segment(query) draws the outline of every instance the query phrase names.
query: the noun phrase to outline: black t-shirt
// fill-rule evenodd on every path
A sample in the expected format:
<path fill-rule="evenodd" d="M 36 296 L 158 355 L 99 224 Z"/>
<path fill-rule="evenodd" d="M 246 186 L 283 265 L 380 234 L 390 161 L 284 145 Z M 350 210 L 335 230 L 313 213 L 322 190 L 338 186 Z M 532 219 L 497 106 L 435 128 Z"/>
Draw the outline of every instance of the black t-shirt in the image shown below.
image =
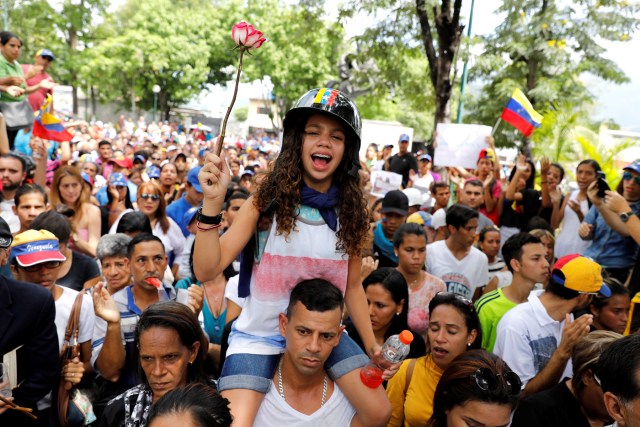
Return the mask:
<path fill-rule="evenodd" d="M 541 203 L 539 191 L 532 189 L 525 189 L 521 192 L 523 196 L 522 201 L 516 202 L 514 211 L 514 201 L 504 198 L 504 207 L 500 222 L 501 226 L 514 227 L 521 230 L 525 228 L 529 220 L 539 214 Z"/>
<path fill-rule="evenodd" d="M 100 276 L 100 270 L 96 261 L 92 258 L 86 255 L 73 251 L 72 252 L 72 258 L 71 267 L 68 273 L 63 277 L 56 280 L 56 284 L 62 286 L 78 291 L 82 290 L 85 282 Z"/>
<path fill-rule="evenodd" d="M 568 378 L 565 378 L 557 385 L 550 389 L 538 393 L 521 400 L 513 416 L 512 427 L 564 427 L 568 426 L 577 427 L 590 427 L 589 422 L 581 410 L 581 406 L 568 388 L 565 383 Z"/>
<path fill-rule="evenodd" d="M 400 174 L 402 175 L 402 183 L 403 187 L 406 187 L 409 179 L 409 174 L 410 170 L 414 170 L 417 174 L 418 170 L 418 166 L 417 161 L 415 157 L 412 153 L 408 152 L 401 156 L 398 154 L 392 156 L 389 160 L 389 167 L 388 171 Z"/>

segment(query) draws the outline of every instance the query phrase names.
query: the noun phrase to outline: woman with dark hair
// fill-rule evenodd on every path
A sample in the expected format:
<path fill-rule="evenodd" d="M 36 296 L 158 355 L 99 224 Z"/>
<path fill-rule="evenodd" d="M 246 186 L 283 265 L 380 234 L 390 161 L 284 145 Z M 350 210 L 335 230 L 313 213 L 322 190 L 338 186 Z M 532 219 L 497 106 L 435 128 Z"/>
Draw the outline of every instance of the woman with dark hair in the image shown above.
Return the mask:
<path fill-rule="evenodd" d="M 519 155 L 516 165 L 512 170 L 509 179 L 509 184 L 506 191 L 503 202 L 503 208 L 500 220 L 501 228 L 501 247 L 510 236 L 519 232 L 524 229 L 530 218 L 539 214 L 541 205 L 540 200 L 540 192 L 534 189 L 534 185 L 536 172 L 534 163 L 523 155 Z"/>
<path fill-rule="evenodd" d="M 521 382 L 517 374 L 513 372 L 503 360 L 491 353 L 481 350 L 475 350 L 467 352 L 456 358 L 444 372 L 436 389 L 433 401 L 434 413 L 428 421 L 427 427 L 449 427 L 462 426 L 505 427 L 509 426 L 511 415 L 517 404 L 521 387 Z"/>
<path fill-rule="evenodd" d="M 416 358 L 424 355 L 426 351 L 425 343 L 421 335 L 411 329 L 408 323 L 409 295 L 407 284 L 402 274 L 392 267 L 383 267 L 374 271 L 364 279 L 363 284 L 369 307 L 369 313 L 376 342 L 381 345 L 392 335 L 398 334 L 404 330 L 410 330 L 415 338 L 411 344 L 408 358 Z M 346 329 L 350 337 L 364 350 L 364 345 L 352 322 L 347 322 Z"/>
<path fill-rule="evenodd" d="M 65 256 L 66 260 L 61 263 L 56 284 L 62 286 L 78 291 L 92 287 L 100 281 L 100 268 L 94 259 L 82 253 L 71 250 L 69 245 L 72 232 L 72 227 L 71 223 L 67 217 L 55 211 L 46 211 L 37 216 L 32 222 L 28 229 L 37 230 L 46 230 L 55 235 L 58 239 L 61 253 Z"/>
<path fill-rule="evenodd" d="M 429 322 L 429 313 L 428 309 L 430 301 L 437 293 L 446 291 L 446 285 L 441 279 L 425 271 L 427 237 L 423 227 L 415 223 L 404 223 L 395 231 L 393 238 L 393 244 L 395 253 L 398 258 L 398 271 L 404 276 L 409 290 L 408 309 L 408 325 L 425 339 Z"/>
<path fill-rule="evenodd" d="M 513 276 L 500 255 L 500 229 L 496 225 L 484 227 L 478 235 L 477 247 L 487 256 L 488 262 L 489 281 L 483 292 L 485 294 L 494 290 L 505 287 L 511 284 Z"/>
<path fill-rule="evenodd" d="M 587 190 L 590 184 L 597 179 L 597 172 L 602 171 L 599 163 L 592 159 L 588 159 L 580 162 L 577 167 L 576 172 L 576 181 L 579 189 L 573 191 L 566 197 L 562 203 L 555 203 L 552 197 L 553 211 L 550 223 L 551 227 L 555 230 L 562 224 L 562 228 L 556 239 L 555 254 L 558 258 L 575 253 L 583 253 L 589 246 L 592 242 L 581 239 L 578 233 L 578 228 L 592 205 L 587 196 Z"/>
<path fill-rule="evenodd" d="M 174 201 L 179 199 L 179 191 L 180 187 L 178 183 L 178 171 L 176 165 L 173 163 L 165 163 L 160 169 L 160 175 L 159 182 L 167 206 Z"/>
<path fill-rule="evenodd" d="M 123 233 L 132 238 L 141 233 L 152 233 L 151 223 L 149 219 L 143 212 L 137 211 L 124 213 L 118 222 L 114 233 L 109 234 L 119 233 Z"/>
<path fill-rule="evenodd" d="M 203 372 L 203 366 L 206 355 L 207 341 L 195 315 L 188 306 L 174 301 L 163 301 L 149 306 L 141 315 L 135 331 L 135 345 L 139 353 L 139 370 L 142 383 L 128 390 L 110 401 L 106 407 L 99 426 L 110 427 L 118 426 L 131 427 L 145 427 L 151 405 L 172 390 L 193 383 L 211 384 Z"/>
<path fill-rule="evenodd" d="M 629 289 L 613 278 L 605 278 L 604 281 L 611 291 L 611 297 L 605 297 L 600 294 L 594 296 L 586 312 L 593 315 L 593 322 L 591 325 L 591 330 L 606 330 L 615 332 L 619 334 L 623 334 L 627 325 L 631 300 Z"/>
<path fill-rule="evenodd" d="M 429 305 L 430 317 L 428 333 L 428 354 L 417 359 L 405 360 L 399 371 L 388 383 L 386 391 L 392 406 L 392 416 L 388 426 L 391 427 L 424 425 L 437 407 L 434 401 L 434 393 L 442 375 L 455 358 L 469 350 L 480 348 L 482 341 L 482 333 L 477 313 L 471 301 L 457 294 L 442 291 L 432 299 Z"/>
<path fill-rule="evenodd" d="M 148 427 L 184 426 L 199 427 L 231 427 L 232 419 L 228 400 L 219 395 L 214 388 L 199 383 L 195 383 L 187 386 L 175 389 L 166 394 L 153 405 L 149 413 Z"/>
<path fill-rule="evenodd" d="M 565 176 L 565 171 L 562 165 L 558 163 L 553 163 L 545 157 L 541 161 L 541 169 L 540 173 L 541 179 L 541 209 L 538 215 L 550 224 L 555 205 L 557 211 L 559 206 L 563 204 L 565 197 L 561 191 L 560 185 Z"/>

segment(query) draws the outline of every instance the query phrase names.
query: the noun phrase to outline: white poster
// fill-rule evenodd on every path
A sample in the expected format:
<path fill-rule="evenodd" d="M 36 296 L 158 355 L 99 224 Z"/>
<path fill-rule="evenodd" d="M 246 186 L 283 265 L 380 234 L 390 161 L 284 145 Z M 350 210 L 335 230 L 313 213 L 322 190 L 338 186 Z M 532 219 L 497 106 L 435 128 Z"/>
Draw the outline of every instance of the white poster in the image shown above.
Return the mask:
<path fill-rule="evenodd" d="M 402 175 L 393 172 L 383 171 L 371 171 L 371 181 L 372 185 L 371 194 L 377 197 L 383 197 L 388 192 L 394 190 L 399 190 L 402 184 Z"/>
<path fill-rule="evenodd" d="M 485 138 L 491 134 L 491 127 L 482 125 L 466 124 L 449 124 L 439 123 L 437 126 L 437 144 L 434 157 L 434 164 L 440 166 L 457 166 L 465 168 L 475 169 L 479 153 L 484 148 L 488 148 Z"/>

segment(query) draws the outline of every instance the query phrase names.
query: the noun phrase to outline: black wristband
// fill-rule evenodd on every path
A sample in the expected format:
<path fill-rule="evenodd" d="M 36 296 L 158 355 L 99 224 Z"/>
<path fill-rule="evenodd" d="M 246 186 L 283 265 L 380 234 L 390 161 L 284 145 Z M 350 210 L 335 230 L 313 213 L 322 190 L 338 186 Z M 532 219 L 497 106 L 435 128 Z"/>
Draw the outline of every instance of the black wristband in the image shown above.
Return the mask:
<path fill-rule="evenodd" d="M 196 215 L 196 218 L 200 223 L 210 225 L 217 225 L 221 223 L 222 219 L 222 212 L 215 216 L 207 216 L 202 213 L 202 207 L 200 207 Z"/>

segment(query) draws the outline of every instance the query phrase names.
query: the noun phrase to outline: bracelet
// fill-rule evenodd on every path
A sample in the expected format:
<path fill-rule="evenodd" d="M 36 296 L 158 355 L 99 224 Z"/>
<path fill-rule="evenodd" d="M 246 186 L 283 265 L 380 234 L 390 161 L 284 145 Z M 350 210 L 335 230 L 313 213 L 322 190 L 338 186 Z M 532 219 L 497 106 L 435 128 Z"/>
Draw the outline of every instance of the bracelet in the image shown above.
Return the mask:
<path fill-rule="evenodd" d="M 196 221 L 196 228 L 201 231 L 207 231 L 219 228 L 223 224 L 219 223 L 214 225 L 210 225 L 207 227 L 202 227 L 200 221 Z"/>
<path fill-rule="evenodd" d="M 200 207 L 197 212 L 196 217 L 196 219 L 200 222 L 204 224 L 211 225 L 215 225 L 220 224 L 220 223 L 222 219 L 222 213 L 221 211 L 218 215 L 212 216 L 208 216 L 203 214 L 202 211 L 202 207 Z"/>

